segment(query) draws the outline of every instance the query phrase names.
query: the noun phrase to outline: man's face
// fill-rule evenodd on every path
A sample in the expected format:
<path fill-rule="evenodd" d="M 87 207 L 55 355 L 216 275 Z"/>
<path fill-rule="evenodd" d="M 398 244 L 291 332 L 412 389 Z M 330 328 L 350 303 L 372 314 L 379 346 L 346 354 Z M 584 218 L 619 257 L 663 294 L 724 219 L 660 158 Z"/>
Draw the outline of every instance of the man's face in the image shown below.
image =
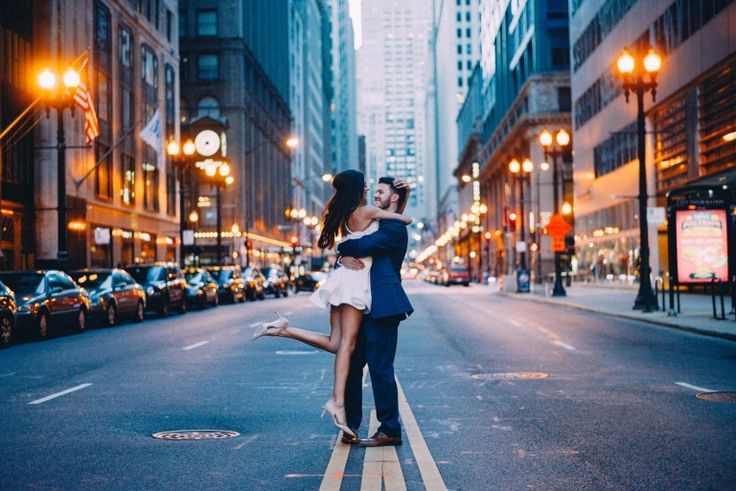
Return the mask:
<path fill-rule="evenodd" d="M 373 196 L 374 198 L 374 206 L 378 208 L 386 210 L 391 206 L 391 197 L 393 194 L 391 187 L 387 184 L 383 183 L 379 183 L 377 187 L 376 191 Z"/>

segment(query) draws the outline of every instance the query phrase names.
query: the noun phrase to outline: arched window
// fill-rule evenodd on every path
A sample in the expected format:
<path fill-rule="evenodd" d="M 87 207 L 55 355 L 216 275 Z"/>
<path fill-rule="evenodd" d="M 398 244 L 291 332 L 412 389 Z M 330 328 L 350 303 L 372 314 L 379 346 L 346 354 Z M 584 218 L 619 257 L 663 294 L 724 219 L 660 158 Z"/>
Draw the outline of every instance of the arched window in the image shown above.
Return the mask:
<path fill-rule="evenodd" d="M 208 116 L 214 118 L 218 118 L 220 115 L 220 109 L 219 102 L 214 97 L 206 96 L 199 100 L 197 107 L 197 116 L 199 117 Z"/>

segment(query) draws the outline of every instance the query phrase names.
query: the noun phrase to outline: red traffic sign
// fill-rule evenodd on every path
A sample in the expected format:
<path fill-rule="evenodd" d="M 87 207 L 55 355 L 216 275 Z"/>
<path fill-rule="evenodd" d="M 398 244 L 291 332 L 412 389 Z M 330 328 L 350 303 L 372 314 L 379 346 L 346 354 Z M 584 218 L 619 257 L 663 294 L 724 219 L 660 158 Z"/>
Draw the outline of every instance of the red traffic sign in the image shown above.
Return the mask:
<path fill-rule="evenodd" d="M 564 237 L 558 237 L 554 236 L 552 239 L 552 243 L 551 246 L 552 252 L 564 252 L 566 249 Z"/>
<path fill-rule="evenodd" d="M 546 226 L 546 233 L 554 238 L 563 238 L 570 233 L 573 229 L 571 225 L 559 214 L 551 215 L 549 222 Z M 563 248 L 564 251 L 564 245 Z"/>

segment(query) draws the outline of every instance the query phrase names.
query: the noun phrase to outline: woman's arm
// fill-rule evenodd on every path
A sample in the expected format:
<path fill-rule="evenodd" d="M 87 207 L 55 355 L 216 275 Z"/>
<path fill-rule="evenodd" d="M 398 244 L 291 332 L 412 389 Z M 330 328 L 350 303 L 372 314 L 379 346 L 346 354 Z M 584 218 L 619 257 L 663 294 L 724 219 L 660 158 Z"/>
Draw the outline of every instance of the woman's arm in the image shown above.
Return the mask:
<path fill-rule="evenodd" d="M 407 245 L 408 238 L 406 227 L 395 219 L 389 220 L 382 220 L 378 231 L 361 237 L 362 238 L 346 240 L 337 245 L 338 254 L 342 256 L 363 257 L 385 254 L 399 250 L 405 250 Z"/>
<path fill-rule="evenodd" d="M 366 216 L 370 218 L 370 220 L 393 219 L 397 219 L 408 225 L 412 223 L 412 218 L 398 213 L 390 212 L 381 209 L 376 207 L 368 206 L 363 206 Z"/>

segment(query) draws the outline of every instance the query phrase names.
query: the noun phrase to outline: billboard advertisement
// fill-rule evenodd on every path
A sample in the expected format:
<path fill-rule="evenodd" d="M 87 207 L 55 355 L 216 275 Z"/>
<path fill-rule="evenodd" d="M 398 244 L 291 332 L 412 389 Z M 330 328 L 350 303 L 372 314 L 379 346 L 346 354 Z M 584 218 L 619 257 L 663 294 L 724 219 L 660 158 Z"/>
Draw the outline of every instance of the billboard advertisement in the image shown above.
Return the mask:
<path fill-rule="evenodd" d="M 714 277 L 728 282 L 728 247 L 727 216 L 725 210 L 676 210 L 676 233 L 677 269 L 678 282 L 683 284 L 708 282 Z"/>

